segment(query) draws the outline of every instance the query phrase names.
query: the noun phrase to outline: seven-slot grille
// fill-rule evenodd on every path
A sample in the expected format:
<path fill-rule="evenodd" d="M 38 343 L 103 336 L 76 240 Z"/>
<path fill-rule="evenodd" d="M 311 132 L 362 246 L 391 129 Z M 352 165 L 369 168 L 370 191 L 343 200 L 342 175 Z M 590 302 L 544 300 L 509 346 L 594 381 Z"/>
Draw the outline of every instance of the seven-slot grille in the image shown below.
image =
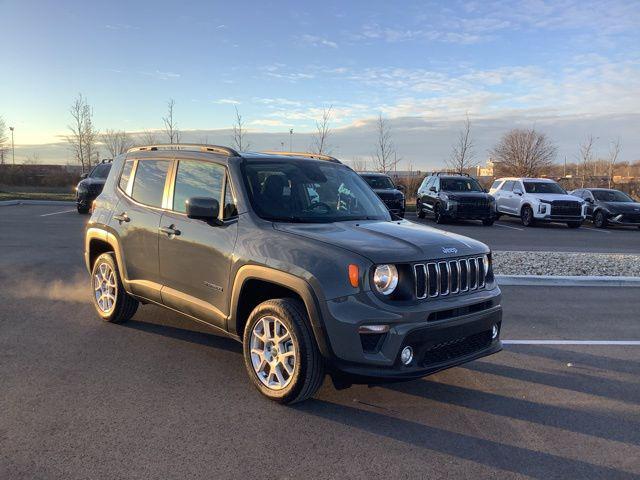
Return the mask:
<path fill-rule="evenodd" d="M 581 203 L 572 201 L 553 201 L 551 204 L 551 215 L 574 216 L 580 216 L 582 213 L 582 207 Z"/>
<path fill-rule="evenodd" d="M 420 299 L 437 297 L 477 290 L 485 286 L 486 274 L 484 263 L 484 257 L 476 257 L 442 260 L 435 262 L 422 263 L 414 265 L 416 297 Z"/>
<path fill-rule="evenodd" d="M 478 214 L 482 214 L 487 212 L 489 208 L 489 201 L 485 198 L 470 198 L 460 197 L 458 200 L 458 208 L 457 206 L 458 213 Z"/>

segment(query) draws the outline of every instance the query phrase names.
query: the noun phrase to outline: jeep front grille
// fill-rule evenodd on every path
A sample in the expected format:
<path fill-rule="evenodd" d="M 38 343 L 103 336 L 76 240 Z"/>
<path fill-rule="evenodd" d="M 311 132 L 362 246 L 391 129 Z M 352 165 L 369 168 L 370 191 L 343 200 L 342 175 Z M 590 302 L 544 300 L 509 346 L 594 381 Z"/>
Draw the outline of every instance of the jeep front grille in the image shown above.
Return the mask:
<path fill-rule="evenodd" d="M 477 290 L 485 286 L 487 272 L 485 272 L 483 257 L 472 257 L 468 258 L 442 260 L 435 262 L 414 264 L 415 284 L 415 294 L 418 299 L 432 298 L 461 293 Z"/>

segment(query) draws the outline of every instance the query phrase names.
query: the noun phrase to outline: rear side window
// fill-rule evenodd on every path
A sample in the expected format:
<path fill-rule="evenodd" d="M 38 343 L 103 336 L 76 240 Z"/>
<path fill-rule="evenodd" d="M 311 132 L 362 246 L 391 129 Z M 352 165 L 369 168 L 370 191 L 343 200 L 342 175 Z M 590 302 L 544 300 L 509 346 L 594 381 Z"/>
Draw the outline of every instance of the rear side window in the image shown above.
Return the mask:
<path fill-rule="evenodd" d="M 170 162 L 167 160 L 142 160 L 138 162 L 131 195 L 133 199 L 143 204 L 155 207 L 161 207 L 166 177 Z"/>
<path fill-rule="evenodd" d="M 180 160 L 178 166 L 175 182 L 173 204 L 173 210 L 184 213 L 186 212 L 186 201 L 192 197 L 205 197 L 214 198 L 220 202 L 222 198 L 222 194 L 223 180 L 225 176 L 225 168 L 218 164 L 202 161 L 184 160 Z"/>
<path fill-rule="evenodd" d="M 503 191 L 512 191 L 514 186 L 515 181 L 506 181 L 503 185 L 501 189 Z"/>
<path fill-rule="evenodd" d="M 127 192 L 127 188 L 132 169 L 133 165 L 133 160 L 126 161 L 122 171 L 119 183 L 119 187 L 125 192 Z"/>

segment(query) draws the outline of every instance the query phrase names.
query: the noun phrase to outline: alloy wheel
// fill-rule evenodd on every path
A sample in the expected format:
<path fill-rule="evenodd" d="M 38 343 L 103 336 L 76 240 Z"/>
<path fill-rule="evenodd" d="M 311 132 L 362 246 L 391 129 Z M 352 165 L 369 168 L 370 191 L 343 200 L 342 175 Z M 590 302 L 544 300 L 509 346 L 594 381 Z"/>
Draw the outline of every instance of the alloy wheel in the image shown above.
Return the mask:
<path fill-rule="evenodd" d="M 111 266 L 106 263 L 101 263 L 95 273 L 93 283 L 96 303 L 101 312 L 108 314 L 112 311 L 115 306 L 117 295 L 117 283 L 115 273 L 111 267 Z"/>
<path fill-rule="evenodd" d="M 296 367 L 296 357 L 294 339 L 284 323 L 274 316 L 266 316 L 259 319 L 254 326 L 251 333 L 250 348 L 250 356 L 254 371 L 262 383 L 267 387 L 274 390 L 280 390 L 286 388 L 292 380 Z"/>

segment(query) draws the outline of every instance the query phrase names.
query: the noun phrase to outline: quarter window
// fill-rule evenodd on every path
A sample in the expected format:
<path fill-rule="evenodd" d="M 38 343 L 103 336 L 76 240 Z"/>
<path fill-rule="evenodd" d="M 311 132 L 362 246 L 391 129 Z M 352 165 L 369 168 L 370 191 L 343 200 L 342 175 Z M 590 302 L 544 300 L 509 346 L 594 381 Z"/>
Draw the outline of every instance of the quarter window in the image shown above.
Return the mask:
<path fill-rule="evenodd" d="M 155 207 L 161 207 L 167 171 L 170 163 L 168 160 L 140 160 L 137 167 L 132 190 L 132 198 L 143 204 Z"/>
<path fill-rule="evenodd" d="M 223 180 L 225 176 L 225 170 L 223 166 L 211 162 L 190 160 L 180 160 L 178 166 L 175 183 L 173 203 L 173 210 L 184 213 L 186 212 L 186 201 L 192 197 L 203 197 L 214 198 L 220 202 L 222 195 Z"/>
<path fill-rule="evenodd" d="M 134 161 L 133 160 L 129 160 L 125 162 L 121 175 L 119 183 L 119 187 L 125 192 L 127 192 L 127 188 L 132 169 Z"/>

